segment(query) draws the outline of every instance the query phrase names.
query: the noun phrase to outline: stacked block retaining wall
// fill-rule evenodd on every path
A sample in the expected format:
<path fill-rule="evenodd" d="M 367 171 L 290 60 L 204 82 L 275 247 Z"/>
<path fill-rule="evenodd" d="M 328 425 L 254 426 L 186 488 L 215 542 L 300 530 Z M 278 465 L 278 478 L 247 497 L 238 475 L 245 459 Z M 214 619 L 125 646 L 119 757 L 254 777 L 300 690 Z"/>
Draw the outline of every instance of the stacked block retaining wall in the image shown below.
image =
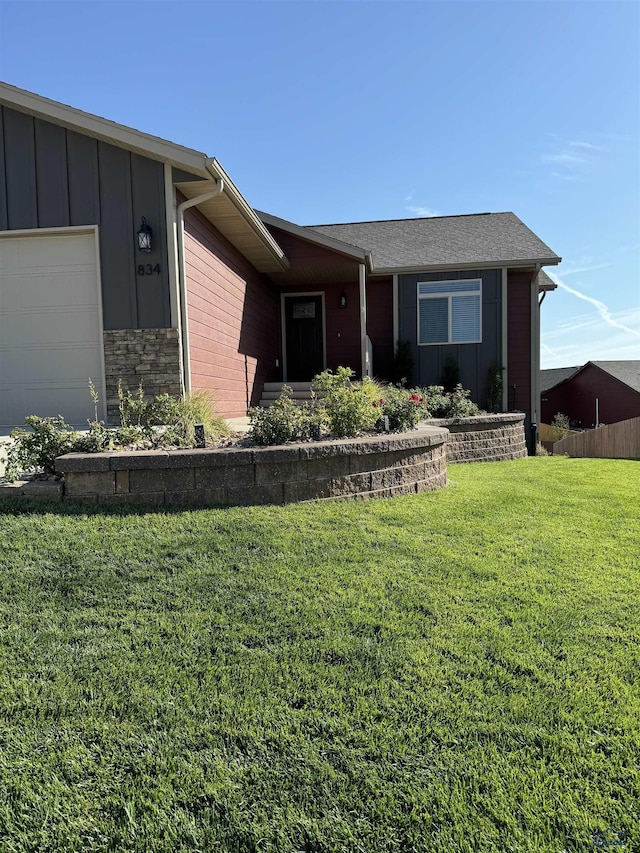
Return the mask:
<path fill-rule="evenodd" d="M 446 486 L 446 429 L 423 427 L 410 433 L 332 441 L 323 441 L 269 448 L 243 448 L 86 454 L 69 454 L 56 459 L 56 467 L 65 474 L 65 499 L 94 504 L 135 504 L 155 506 L 180 505 L 231 505 L 282 504 L 319 499 L 384 497 L 436 489 Z"/>
<path fill-rule="evenodd" d="M 449 431 L 446 454 L 448 463 L 491 461 L 500 461 L 527 457 L 527 452 L 524 425 L 525 413 L 508 413 L 506 414 L 484 415 L 465 418 L 441 419 L 433 419 L 426 422 L 434 426 L 444 427 Z"/>

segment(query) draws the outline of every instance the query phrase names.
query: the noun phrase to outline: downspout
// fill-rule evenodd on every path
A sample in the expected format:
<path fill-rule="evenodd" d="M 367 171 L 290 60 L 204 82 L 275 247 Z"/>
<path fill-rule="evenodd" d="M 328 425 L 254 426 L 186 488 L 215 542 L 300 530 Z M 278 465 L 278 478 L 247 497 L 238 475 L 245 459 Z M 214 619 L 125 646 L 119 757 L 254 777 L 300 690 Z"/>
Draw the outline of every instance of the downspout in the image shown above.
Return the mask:
<path fill-rule="evenodd" d="M 215 189 L 178 204 L 177 211 L 178 252 L 179 260 L 178 268 L 179 272 L 179 288 L 181 309 L 180 313 L 184 374 L 184 387 L 186 392 L 191 391 L 191 376 L 189 347 L 186 275 L 186 264 L 184 242 L 184 212 L 188 209 L 218 196 L 224 191 L 224 182 L 222 178 L 218 178 L 218 185 Z"/>

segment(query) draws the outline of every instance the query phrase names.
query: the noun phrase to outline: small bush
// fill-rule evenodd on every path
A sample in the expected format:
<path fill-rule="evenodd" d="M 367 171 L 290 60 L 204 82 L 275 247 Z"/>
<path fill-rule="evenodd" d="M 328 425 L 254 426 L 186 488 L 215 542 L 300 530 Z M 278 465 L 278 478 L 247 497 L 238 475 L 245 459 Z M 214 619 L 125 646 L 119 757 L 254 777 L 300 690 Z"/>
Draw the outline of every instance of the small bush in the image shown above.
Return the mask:
<path fill-rule="evenodd" d="M 440 385 L 433 385 L 423 389 L 414 389 L 414 392 L 423 397 L 425 405 L 429 412 L 431 417 L 438 418 L 445 417 L 449 406 L 449 401 L 447 396 L 444 391 L 444 387 Z"/>
<path fill-rule="evenodd" d="M 414 359 L 411 342 L 408 340 L 397 340 L 395 350 L 393 368 L 393 381 L 398 385 L 405 387 L 411 386 L 413 381 Z"/>
<path fill-rule="evenodd" d="M 503 373 L 503 369 L 497 362 L 493 362 L 489 368 L 488 372 L 486 404 L 489 411 L 498 412 L 502 407 L 504 386 Z"/>
<path fill-rule="evenodd" d="M 379 401 L 384 396 L 380 385 L 367 377 L 362 382 L 352 382 L 354 373 L 350 368 L 338 367 L 335 375 L 331 370 L 327 370 L 315 377 L 312 384 L 314 390 L 323 394 L 322 402 L 325 408 L 331 433 L 336 437 L 352 437 L 364 430 L 373 429 L 380 415 Z"/>
<path fill-rule="evenodd" d="M 479 414 L 480 409 L 470 398 L 471 392 L 458 383 L 451 392 L 445 392 L 443 386 L 430 386 L 425 389 L 416 389 L 416 393 L 424 397 L 425 404 L 430 413 L 430 417 L 439 418 L 470 417 Z"/>
<path fill-rule="evenodd" d="M 118 389 L 121 426 L 111 429 L 97 419 L 98 396 L 91 380 L 89 386 L 95 409 L 95 420 L 88 423 L 88 431 L 80 432 L 67 425 L 62 416 L 42 418 L 34 415 L 27 417 L 24 424 L 32 431 L 19 428 L 12 431 L 13 444 L 8 448 L 5 477 L 11 483 L 22 473 L 43 473 L 46 477 L 55 475 L 55 458 L 71 452 L 92 453 L 125 448 L 140 443 L 153 447 L 168 446 L 190 447 L 195 445 L 194 424 L 204 424 L 206 442 L 213 443 L 229 435 L 229 430 L 224 420 L 214 415 L 212 395 L 208 392 L 200 391 L 187 395 L 183 399 L 164 394 L 147 401 L 141 385 L 135 394 Z"/>
<path fill-rule="evenodd" d="M 453 356 L 448 356 L 443 365 L 441 381 L 446 392 L 453 392 L 460 383 L 460 373 L 457 359 Z"/>
<path fill-rule="evenodd" d="M 459 382 L 448 396 L 448 414 L 444 417 L 469 417 L 477 415 L 480 411 L 478 406 L 470 399 L 470 391 L 465 389 Z"/>
<path fill-rule="evenodd" d="M 31 428 L 30 432 L 21 428 L 15 429 L 10 433 L 14 443 L 8 448 L 5 475 L 8 482 L 14 482 L 22 472 L 42 472 L 49 477 L 55 474 L 55 458 L 60 455 L 72 452 L 79 434 L 65 422 L 61 415 L 43 418 L 33 415 L 25 418 L 25 425 Z"/>
<path fill-rule="evenodd" d="M 298 405 L 291 398 L 292 390 L 289 386 L 284 385 L 280 396 L 270 408 L 255 407 L 248 410 L 248 415 L 250 422 L 248 437 L 257 444 L 264 445 L 277 445 L 292 441 L 302 441 L 311 437 L 315 430 L 317 435 L 321 431 L 323 418 L 322 412 L 314 403 L 310 404 Z"/>
<path fill-rule="evenodd" d="M 381 406 L 381 414 L 389 418 L 389 429 L 393 431 L 403 431 L 414 428 L 419 421 L 429 416 L 429 412 L 423 396 L 417 392 L 412 392 L 393 386 L 389 386 L 384 391 L 384 401 Z"/>
<path fill-rule="evenodd" d="M 561 413 L 556 413 L 551 424 L 554 428 L 556 432 L 556 440 L 560 440 L 569 436 L 571 431 L 569 417 Z"/>

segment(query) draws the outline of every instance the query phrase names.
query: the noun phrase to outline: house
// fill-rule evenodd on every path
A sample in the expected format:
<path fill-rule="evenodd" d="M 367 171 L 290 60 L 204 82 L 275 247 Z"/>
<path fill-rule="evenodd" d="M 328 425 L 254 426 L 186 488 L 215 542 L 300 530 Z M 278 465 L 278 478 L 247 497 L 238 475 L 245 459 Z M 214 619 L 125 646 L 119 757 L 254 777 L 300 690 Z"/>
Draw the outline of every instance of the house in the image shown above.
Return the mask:
<path fill-rule="evenodd" d="M 622 360 L 618 361 L 590 361 L 582 366 L 541 371 L 541 410 L 544 423 L 551 423 L 557 413 L 566 415 L 574 427 L 589 429 L 602 424 L 610 424 L 640 416 L 640 360 Z"/>
<path fill-rule="evenodd" d="M 265 381 L 307 381 L 325 367 L 351 366 L 357 374 L 391 378 L 396 340 L 408 341 L 414 357 L 414 383 L 439 384 L 446 361 L 454 358 L 463 384 L 482 405 L 491 368 L 503 373 L 501 409 L 523 409 L 534 422 L 539 416 L 539 310 L 546 293 L 556 287 L 541 267 L 558 264 L 561 259 L 511 212 L 420 219 L 304 226 L 253 209 L 215 158 L 4 84 L 0 84 L 0 425 L 20 424 L 26 415 L 62 412 L 70 423 L 82 423 L 94 413 L 86 382 L 90 376 L 100 393 L 103 417 L 116 415 L 118 383 L 132 390 L 142 381 L 147 394 L 211 388 L 222 416 L 237 417 L 259 401 Z"/>

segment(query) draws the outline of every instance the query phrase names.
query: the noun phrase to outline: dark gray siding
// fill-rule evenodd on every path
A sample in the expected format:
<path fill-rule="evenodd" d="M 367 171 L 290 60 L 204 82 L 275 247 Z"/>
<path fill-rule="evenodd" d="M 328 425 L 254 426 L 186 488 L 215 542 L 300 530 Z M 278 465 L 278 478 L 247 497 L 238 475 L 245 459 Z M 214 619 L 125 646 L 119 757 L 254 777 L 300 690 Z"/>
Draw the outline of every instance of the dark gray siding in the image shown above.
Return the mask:
<path fill-rule="evenodd" d="M 104 325 L 106 329 L 170 327 L 170 316 L 163 164 L 5 107 L 0 111 L 0 230 L 30 229 L 84 225 L 99 225 Z M 143 215 L 153 230 L 153 252 L 145 255 L 138 253 L 136 235 Z M 141 263 L 145 272 L 159 264 L 161 274 L 139 275 Z"/>
<path fill-rule="evenodd" d="M 398 276 L 399 323 L 399 338 L 411 341 L 414 358 L 414 383 L 423 386 L 441 384 L 445 362 L 451 356 L 457 360 L 462 385 L 471 391 L 472 399 L 481 406 L 485 406 L 489 371 L 492 364 L 502 365 L 501 278 L 501 270 L 466 270 L 459 272 L 420 273 Z M 459 280 L 460 279 L 482 279 L 482 342 L 477 344 L 417 346 L 417 282 Z"/>

